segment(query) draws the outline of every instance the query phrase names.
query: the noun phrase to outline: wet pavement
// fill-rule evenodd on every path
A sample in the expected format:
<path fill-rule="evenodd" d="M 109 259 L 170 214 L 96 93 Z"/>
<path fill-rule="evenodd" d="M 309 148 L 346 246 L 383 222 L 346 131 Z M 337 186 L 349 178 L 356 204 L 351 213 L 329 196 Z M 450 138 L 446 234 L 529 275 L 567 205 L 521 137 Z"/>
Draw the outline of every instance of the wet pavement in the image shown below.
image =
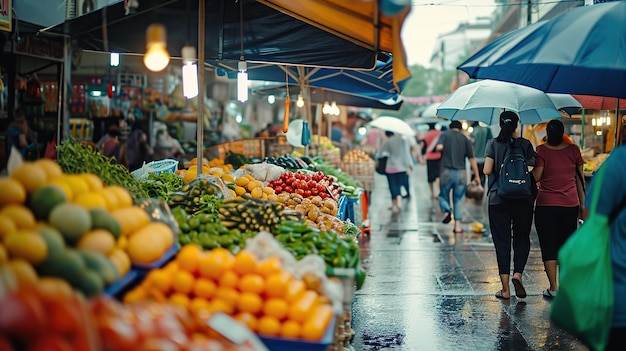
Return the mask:
<path fill-rule="evenodd" d="M 486 199 L 479 203 L 469 199 L 464 202 L 463 233 L 453 234 L 453 224 L 441 224 L 442 217 L 436 200 L 431 203 L 425 165 L 418 165 L 411 176 L 411 198 L 404 200 L 402 212 L 394 215 L 390 210 L 391 200 L 385 177 L 377 174 L 370 202 L 370 235 L 361 240 L 361 256 L 368 276 L 361 290 L 355 292 L 352 311 L 353 315 L 352 326 L 355 332 L 352 344 L 356 350 L 589 350 L 565 331 L 553 325 L 549 320 L 550 302 L 541 294 L 548 286 L 541 258 L 536 231 L 531 233 L 531 253 L 522 279 L 529 296 L 522 301 L 514 297 L 509 300 L 498 300 L 493 296 L 500 288 L 495 252 L 489 232 Z M 468 225 L 475 221 L 485 224 L 485 233 L 474 233 Z"/>

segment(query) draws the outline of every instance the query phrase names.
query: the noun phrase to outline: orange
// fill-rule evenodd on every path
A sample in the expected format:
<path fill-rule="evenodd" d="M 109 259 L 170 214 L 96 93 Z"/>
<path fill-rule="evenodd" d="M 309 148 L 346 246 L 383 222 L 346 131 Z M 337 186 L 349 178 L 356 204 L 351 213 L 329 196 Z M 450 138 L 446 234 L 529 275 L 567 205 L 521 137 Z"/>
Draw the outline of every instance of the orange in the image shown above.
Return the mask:
<path fill-rule="evenodd" d="M 4 215 L 0 215 L 0 241 L 9 233 L 18 229 L 15 223 L 8 216 Z"/>
<path fill-rule="evenodd" d="M 245 312 L 241 312 L 234 316 L 234 319 L 242 323 L 248 327 L 252 332 L 256 331 L 257 324 L 258 322 L 256 317 L 252 314 Z"/>
<path fill-rule="evenodd" d="M 253 293 L 245 292 L 240 294 L 238 302 L 237 307 L 240 312 L 244 312 L 249 313 L 254 315 L 258 313 L 262 310 L 263 306 L 263 301 L 259 295 Z"/>
<path fill-rule="evenodd" d="M 167 302 L 168 298 L 160 291 L 154 288 L 146 288 L 147 296 L 147 297 L 152 299 L 156 301 L 157 302 L 163 303 Z"/>
<path fill-rule="evenodd" d="M 222 287 L 221 286 L 216 289 L 214 294 L 215 298 L 223 301 L 229 304 L 233 308 L 238 305 L 238 302 L 240 295 L 238 291 L 232 288 Z"/>
<path fill-rule="evenodd" d="M 235 257 L 233 264 L 233 270 L 240 275 L 249 274 L 253 274 L 257 272 L 258 268 L 258 262 L 256 257 L 253 253 L 244 250 L 238 253 Z"/>
<path fill-rule="evenodd" d="M 172 282 L 172 286 L 175 291 L 180 293 L 187 294 L 191 293 L 193 289 L 195 281 L 194 276 L 189 272 L 182 270 L 173 276 Z"/>
<path fill-rule="evenodd" d="M 179 266 L 179 268 L 187 271 L 191 273 L 194 273 L 198 270 L 199 262 L 203 252 L 199 246 L 195 244 L 188 244 L 183 246 L 177 255 L 176 260 Z"/>
<path fill-rule="evenodd" d="M 178 293 L 173 293 L 169 298 L 169 302 L 176 305 L 180 306 L 184 308 L 188 308 L 190 304 L 190 300 L 188 296 L 186 294 Z"/>
<path fill-rule="evenodd" d="M 246 274 L 239 279 L 238 285 L 238 289 L 242 292 L 251 292 L 257 294 L 261 294 L 265 289 L 265 280 L 260 275 L 256 274 Z"/>
<path fill-rule="evenodd" d="M 153 287 L 159 289 L 162 293 L 167 294 L 170 290 L 172 286 L 172 276 L 166 271 L 162 269 L 156 269 L 158 270 L 153 270 L 147 275 L 145 283 Z"/>
<path fill-rule="evenodd" d="M 106 187 L 107 190 L 113 192 L 116 196 L 118 200 L 118 204 L 119 208 L 129 207 L 133 205 L 133 199 L 129 191 L 121 186 L 119 185 L 113 185 Z"/>
<path fill-rule="evenodd" d="M 257 326 L 257 330 L 258 334 L 268 336 L 276 336 L 280 334 L 281 328 L 281 324 L 276 318 L 269 316 L 262 316 L 258 321 Z"/>
<path fill-rule="evenodd" d="M 104 184 L 102 180 L 98 175 L 91 173 L 82 173 L 78 175 L 86 182 L 88 186 L 90 191 L 98 191 L 103 189 L 104 188 Z"/>
<path fill-rule="evenodd" d="M 239 280 L 240 279 L 238 275 L 232 271 L 228 270 L 226 270 L 218 280 L 219 286 L 224 287 L 232 288 L 236 288 L 238 286 Z"/>
<path fill-rule="evenodd" d="M 206 299 L 199 297 L 194 297 L 190 302 L 188 307 L 190 311 L 190 312 L 197 313 L 204 311 L 210 311 L 211 307 L 211 303 Z"/>
<path fill-rule="evenodd" d="M 20 286 L 25 285 L 37 285 L 39 280 L 36 272 L 32 265 L 27 261 L 23 259 L 18 258 L 14 258 L 7 263 L 7 265 L 11 270 L 16 278 Z"/>
<path fill-rule="evenodd" d="M 76 195 L 73 202 L 84 207 L 88 209 L 96 208 L 100 208 L 107 209 L 108 207 L 107 200 L 102 195 L 97 192 L 85 192 Z"/>
<path fill-rule="evenodd" d="M 273 256 L 266 259 L 259 264 L 258 269 L 259 274 L 266 278 L 275 273 L 279 273 L 283 271 L 282 261 L 278 256 Z"/>
<path fill-rule="evenodd" d="M 280 336 L 286 338 L 291 338 L 296 339 L 300 338 L 301 332 L 301 326 L 298 322 L 290 320 L 287 320 L 282 323 L 280 332 Z"/>
<path fill-rule="evenodd" d="M 224 272 L 231 268 L 234 261 L 232 254 L 226 250 L 222 249 L 214 249 L 201 258 L 199 264 L 200 264 L 199 271 L 200 275 L 207 278 L 211 278 L 217 280 L 221 277 Z"/>
<path fill-rule="evenodd" d="M 263 314 L 277 318 L 278 320 L 282 320 L 288 316 L 289 310 L 289 306 L 287 302 L 283 299 L 277 298 L 270 298 L 265 301 L 263 308 Z"/>
<path fill-rule="evenodd" d="M 289 283 L 292 281 L 292 277 L 290 273 L 285 271 L 283 272 L 275 273 L 270 275 L 266 278 L 265 285 L 265 294 L 269 297 L 276 297 L 280 298 L 285 297 Z"/>
<path fill-rule="evenodd" d="M 287 284 L 287 288 L 284 295 L 285 300 L 290 303 L 294 302 L 300 298 L 306 291 L 306 287 L 304 283 L 300 280 L 292 280 Z"/>
<path fill-rule="evenodd" d="M 223 312 L 227 314 L 232 314 L 234 310 L 233 306 L 226 302 L 220 299 L 213 299 L 211 302 L 211 310 L 217 312 Z"/>
<path fill-rule="evenodd" d="M 44 169 L 38 166 L 32 162 L 25 162 L 20 166 L 11 174 L 11 178 L 15 179 L 21 183 L 29 195 L 40 187 L 46 185 L 47 177 Z"/>
<path fill-rule="evenodd" d="M 178 272 L 179 268 L 179 266 L 177 262 L 175 261 L 170 261 L 169 263 L 165 265 L 164 270 L 171 274 L 174 274 Z"/>
<path fill-rule="evenodd" d="M 211 280 L 204 278 L 198 278 L 195 282 L 193 289 L 194 296 L 207 299 L 213 296 L 217 288 L 216 284 Z"/>
<path fill-rule="evenodd" d="M 49 180 L 62 175 L 63 173 L 62 169 L 59 164 L 54 161 L 54 160 L 43 158 L 35 161 L 34 160 L 34 164 L 41 168 L 45 173 L 48 180 Z"/>
<path fill-rule="evenodd" d="M 34 229 L 36 226 L 36 221 L 34 215 L 31 210 L 22 205 L 12 204 L 3 207 L 0 211 L 0 216 L 4 216 L 10 219 L 15 225 L 19 229 Z"/>
<path fill-rule="evenodd" d="M 135 303 L 133 302 L 141 301 L 147 298 L 148 297 L 147 292 L 144 288 L 140 286 L 128 292 L 124 295 L 123 302 L 126 304 Z"/>
<path fill-rule="evenodd" d="M 27 194 L 26 195 L 26 190 L 22 184 L 18 180 L 8 177 L 0 177 L 0 208 L 6 205 L 11 204 L 22 204 L 25 202 Z"/>

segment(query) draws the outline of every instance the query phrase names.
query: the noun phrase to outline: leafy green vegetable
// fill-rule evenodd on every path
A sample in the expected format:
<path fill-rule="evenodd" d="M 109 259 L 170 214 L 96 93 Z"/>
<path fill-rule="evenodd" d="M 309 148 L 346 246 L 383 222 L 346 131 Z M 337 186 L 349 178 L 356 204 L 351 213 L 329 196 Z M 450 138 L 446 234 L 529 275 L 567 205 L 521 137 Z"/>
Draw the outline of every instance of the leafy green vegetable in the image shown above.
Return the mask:
<path fill-rule="evenodd" d="M 106 185 L 119 185 L 127 189 L 131 194 L 136 204 L 149 196 L 144 190 L 139 183 L 130 173 L 126 167 L 120 164 L 112 163 L 112 158 L 111 160 L 95 149 L 85 144 L 79 142 L 73 139 L 67 139 L 57 146 L 58 153 L 57 162 L 65 173 L 75 174 L 82 173 L 92 173 L 98 175 Z"/>
<path fill-rule="evenodd" d="M 172 173 L 164 172 L 166 173 L 154 174 L 150 173 L 146 179 L 139 180 L 140 185 L 145 192 L 152 198 L 156 198 L 167 199 L 174 193 L 181 190 L 184 184 L 182 178 Z"/>
<path fill-rule="evenodd" d="M 219 214 L 219 210 L 222 206 L 223 202 L 221 198 L 217 196 L 208 194 L 200 195 L 200 204 L 199 209 L 196 213 L 205 213 L 215 215 Z"/>

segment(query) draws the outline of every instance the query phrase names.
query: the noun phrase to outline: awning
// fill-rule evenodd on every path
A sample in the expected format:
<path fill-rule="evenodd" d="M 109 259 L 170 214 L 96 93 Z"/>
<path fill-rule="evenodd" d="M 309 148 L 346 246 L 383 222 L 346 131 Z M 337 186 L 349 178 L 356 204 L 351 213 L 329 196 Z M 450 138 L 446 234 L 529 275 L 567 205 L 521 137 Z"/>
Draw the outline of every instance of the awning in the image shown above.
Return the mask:
<path fill-rule="evenodd" d="M 379 1 L 347 0 L 257 0 L 257 1 L 326 31 L 375 51 L 383 51 L 391 53 L 393 57 L 393 67 L 394 83 L 410 78 L 410 72 L 407 67 L 405 50 L 401 38 L 401 31 L 403 23 L 410 10 L 409 6 L 395 16 L 386 16 L 381 13 L 379 6 Z"/>
<path fill-rule="evenodd" d="M 374 69 L 378 56 L 392 45 L 386 40 L 385 45 L 365 46 L 362 42 L 357 43 L 281 12 L 258 1 L 247 0 L 243 0 L 243 55 L 247 61 L 328 67 L 341 67 L 361 69 Z M 127 14 L 122 0 L 113 4 L 41 31 L 71 36 L 83 50 L 105 51 L 105 44 L 103 38 L 103 23 L 106 23 L 109 51 L 124 53 L 145 53 L 145 31 L 149 24 L 156 22 L 164 24 L 167 30 L 167 38 L 168 50 L 172 56 L 180 56 L 181 49 L 187 42 L 194 46 L 197 42 L 198 14 L 198 2 L 178 0 L 154 0 L 150 1 L 140 1 L 135 13 Z M 239 3 L 231 0 L 206 0 L 206 11 L 205 56 L 207 60 L 239 60 L 242 55 L 241 49 L 240 12 Z"/>

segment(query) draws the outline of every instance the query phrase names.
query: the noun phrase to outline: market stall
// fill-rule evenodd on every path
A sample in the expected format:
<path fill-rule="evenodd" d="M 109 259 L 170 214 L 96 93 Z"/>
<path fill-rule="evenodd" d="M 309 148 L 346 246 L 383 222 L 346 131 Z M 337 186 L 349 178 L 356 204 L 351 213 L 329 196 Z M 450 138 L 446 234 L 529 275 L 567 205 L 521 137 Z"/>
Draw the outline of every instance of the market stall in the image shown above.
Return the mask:
<path fill-rule="evenodd" d="M 341 176 L 338 169 L 322 162 L 307 164 L 302 160 L 288 168 L 267 162 L 243 164 L 237 167 L 221 159 L 191 161 L 186 169 L 177 170 L 177 164 L 161 160 L 150 164 L 146 175 L 134 176 L 99 153 L 77 142 L 67 141 L 60 145 L 58 163 L 48 160 L 11 164 L 10 176 L 1 178 L 0 217 L 3 241 L 0 245 L 0 309 L 7 311 L 8 306 L 23 306 L 25 295 L 37 306 L 56 309 L 66 305 L 64 312 L 76 318 L 66 324 L 50 323 L 48 313 L 36 312 L 23 324 L 24 316 L 16 314 L 0 322 L 0 339 L 19 349 L 48 341 L 39 337 L 45 328 L 53 330 L 45 336 L 80 350 L 125 350 L 140 345 L 174 345 L 211 350 L 217 345 L 229 345 L 237 350 L 342 350 L 351 341 L 351 301 L 354 289 L 360 288 L 365 278 L 356 237 L 361 233 L 357 226 L 341 217 L 339 204 L 344 197 L 353 197 L 358 190 L 341 182 L 351 182 L 350 178 L 341 179 L 321 171 L 327 169 Z M 239 344 L 229 331 L 231 327 L 246 335 L 246 344 Z M 203 175 L 197 176 L 197 167 L 204 168 Z M 150 319 L 139 318 L 150 311 Z"/>

